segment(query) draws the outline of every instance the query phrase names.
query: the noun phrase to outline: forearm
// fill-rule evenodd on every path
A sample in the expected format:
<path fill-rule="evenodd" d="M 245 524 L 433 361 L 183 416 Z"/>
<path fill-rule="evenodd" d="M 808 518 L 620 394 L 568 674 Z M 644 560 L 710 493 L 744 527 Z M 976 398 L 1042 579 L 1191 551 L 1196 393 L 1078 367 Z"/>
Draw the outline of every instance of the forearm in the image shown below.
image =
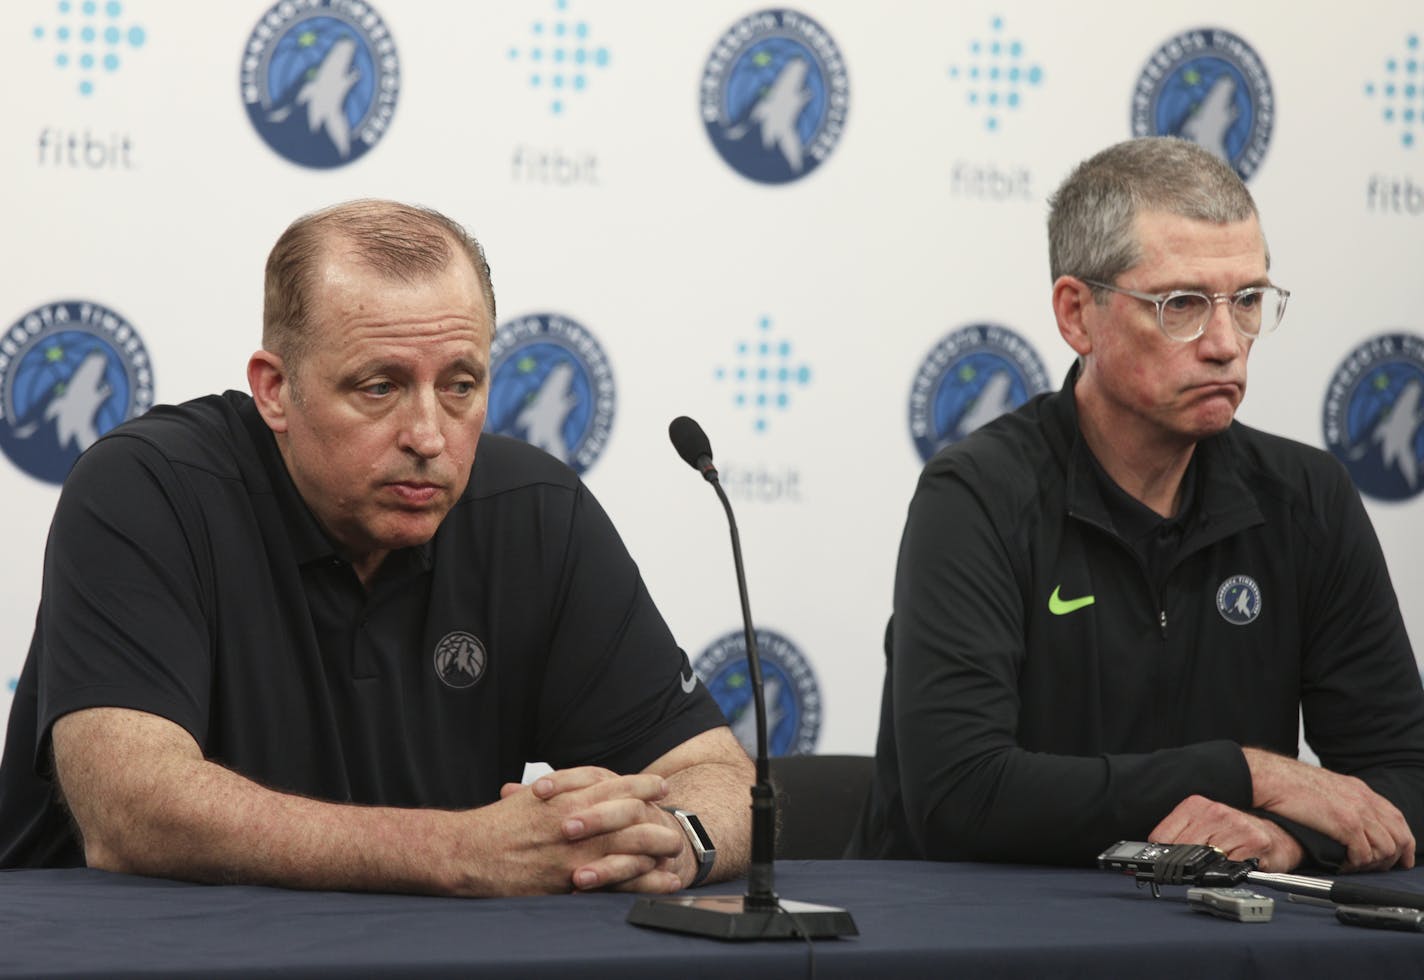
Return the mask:
<path fill-rule="evenodd" d="M 750 853 L 750 789 L 755 779 L 755 771 L 750 761 L 728 729 L 714 729 L 695 738 L 652 764 L 648 770 L 664 775 L 670 789 L 664 804 L 695 812 L 712 838 L 717 850 L 717 857 L 708 881 L 721 881 L 745 875 Z M 693 753 L 698 762 L 685 762 L 679 753 Z"/>
<path fill-rule="evenodd" d="M 750 791 L 755 774 L 740 767 L 719 763 L 705 763 L 669 777 L 669 804 L 696 813 L 717 847 L 717 858 L 707 881 L 723 881 L 745 875 L 750 853 L 751 802 Z"/>
<path fill-rule="evenodd" d="M 481 894 L 479 884 L 453 872 L 452 858 L 458 843 L 451 812 L 333 804 L 272 791 L 201 758 L 165 767 L 139 785 L 129 782 L 102 802 L 107 818 L 91 812 L 79 820 L 88 865 L 110 870 L 217 883 L 254 883 L 324 890 L 374 890 L 434 894 Z"/>
<path fill-rule="evenodd" d="M 902 776 L 907 808 L 928 858 L 942 860 L 1003 860 L 1077 864 L 1089 863 L 1106 845 L 1120 839 L 1142 839 L 1184 799 L 1196 793 L 1237 807 L 1250 804 L 1249 776 L 1233 744 L 1212 742 L 1146 754 L 1081 757 L 1002 749 L 953 768 L 942 769 L 927 781 L 916 775 L 917 767 L 928 767 L 930 756 L 908 759 L 902 750 Z"/>
<path fill-rule="evenodd" d="M 196 744 L 182 728 L 153 715 L 119 709 L 90 709 L 60 718 L 52 729 L 57 775 L 83 841 L 87 863 L 108 870 L 201 881 L 261 883 L 301 888 L 478 895 L 499 892 L 491 857 L 477 852 L 483 813 L 353 806 L 319 801 L 270 790 L 203 758 Z"/>

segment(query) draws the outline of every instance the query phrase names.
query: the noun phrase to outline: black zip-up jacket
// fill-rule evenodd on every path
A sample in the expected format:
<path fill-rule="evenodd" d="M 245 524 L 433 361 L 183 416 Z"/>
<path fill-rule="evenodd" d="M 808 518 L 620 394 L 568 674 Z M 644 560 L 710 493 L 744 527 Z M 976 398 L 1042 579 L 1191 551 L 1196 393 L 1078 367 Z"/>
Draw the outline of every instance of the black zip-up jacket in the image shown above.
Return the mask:
<path fill-rule="evenodd" d="M 1424 692 L 1378 540 L 1345 469 L 1327 453 L 1237 424 L 1195 448 L 1197 482 L 1176 555 L 1157 589 L 1134 548 L 1116 530 L 1076 419 L 1073 372 L 1061 391 L 1039 397 L 939 453 L 925 468 L 909 510 L 897 571 L 874 785 L 849 856 L 1082 864 L 1119 839 L 1143 839 L 1183 798 L 1196 793 L 1243 810 L 1252 807 L 1251 777 L 1240 746 L 1255 746 L 1296 757 L 1302 711 L 1307 741 L 1326 768 L 1358 776 L 1401 809 L 1417 839 L 1424 830 Z M 1345 849 L 1320 833 L 1273 817 L 1305 846 L 1308 863 L 1338 865 Z"/>

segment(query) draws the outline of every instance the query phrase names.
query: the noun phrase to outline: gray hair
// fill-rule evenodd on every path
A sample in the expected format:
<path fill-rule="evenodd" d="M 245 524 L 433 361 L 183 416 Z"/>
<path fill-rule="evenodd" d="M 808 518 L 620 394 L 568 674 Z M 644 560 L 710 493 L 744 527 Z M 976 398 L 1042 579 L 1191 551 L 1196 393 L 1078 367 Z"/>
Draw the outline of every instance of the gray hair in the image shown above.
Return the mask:
<path fill-rule="evenodd" d="M 1174 137 L 1148 137 L 1117 143 L 1078 165 L 1051 198 L 1048 224 L 1051 274 L 1054 280 L 1064 275 L 1110 283 L 1142 259 L 1135 228 L 1136 215 L 1147 210 L 1221 224 L 1260 218 L 1254 200 L 1235 170 L 1217 156 L 1192 142 Z M 1105 301 L 1105 291 L 1093 288 L 1097 301 Z"/>
<path fill-rule="evenodd" d="M 392 201 L 358 200 L 335 205 L 299 218 L 286 229 L 270 252 L 265 269 L 263 326 L 263 347 L 281 356 L 292 367 L 307 351 L 311 343 L 310 316 L 318 263 L 326 247 L 338 241 L 367 268 L 390 280 L 413 281 L 445 271 L 457 253 L 467 256 L 476 274 L 493 328 L 496 312 L 489 266 L 479 242 L 458 223 L 434 210 Z"/>

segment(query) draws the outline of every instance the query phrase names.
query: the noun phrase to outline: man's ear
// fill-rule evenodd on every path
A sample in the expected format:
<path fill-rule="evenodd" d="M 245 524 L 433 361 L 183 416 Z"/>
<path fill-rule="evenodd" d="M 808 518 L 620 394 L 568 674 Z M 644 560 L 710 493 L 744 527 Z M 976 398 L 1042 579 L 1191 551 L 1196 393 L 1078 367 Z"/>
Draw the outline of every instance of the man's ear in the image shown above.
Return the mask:
<path fill-rule="evenodd" d="M 1092 351 L 1091 335 L 1086 323 L 1089 308 L 1097 304 L 1090 287 L 1078 278 L 1067 275 L 1058 277 L 1053 286 L 1052 301 L 1059 332 L 1069 346 L 1082 358 Z"/>
<path fill-rule="evenodd" d="M 257 409 L 270 429 L 275 433 L 284 433 L 287 428 L 291 386 L 282 357 L 265 350 L 258 350 L 249 359 L 247 370 L 248 383 Z"/>

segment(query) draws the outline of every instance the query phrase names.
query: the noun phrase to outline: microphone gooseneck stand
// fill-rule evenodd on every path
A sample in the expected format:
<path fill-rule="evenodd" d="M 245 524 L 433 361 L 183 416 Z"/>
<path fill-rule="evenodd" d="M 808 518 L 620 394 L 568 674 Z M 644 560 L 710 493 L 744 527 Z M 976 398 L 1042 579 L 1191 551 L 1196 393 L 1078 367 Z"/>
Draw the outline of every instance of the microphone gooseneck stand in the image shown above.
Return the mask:
<path fill-rule="evenodd" d="M 683 415 L 671 422 L 669 435 L 680 456 L 712 485 L 724 508 L 730 529 L 748 659 L 757 736 L 756 783 L 751 788 L 752 831 L 747 893 L 742 896 L 705 896 L 638 899 L 626 920 L 637 925 L 728 940 L 828 938 L 859 934 L 849 913 L 844 909 L 779 899 L 774 889 L 774 863 L 776 804 L 769 771 L 768 744 L 761 666 L 752 622 L 738 532 L 732 508 L 718 477 L 707 436 L 695 421 Z"/>

